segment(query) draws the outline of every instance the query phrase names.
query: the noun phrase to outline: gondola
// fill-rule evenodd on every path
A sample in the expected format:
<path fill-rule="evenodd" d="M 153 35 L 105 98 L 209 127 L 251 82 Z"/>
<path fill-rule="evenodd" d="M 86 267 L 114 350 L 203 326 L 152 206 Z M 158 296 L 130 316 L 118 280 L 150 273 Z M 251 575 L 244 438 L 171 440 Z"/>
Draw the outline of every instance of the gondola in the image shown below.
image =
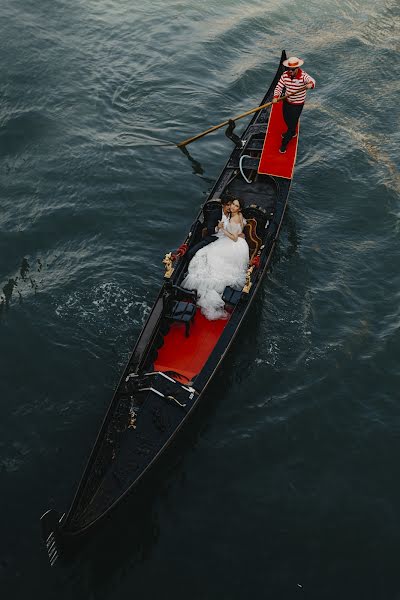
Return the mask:
<path fill-rule="evenodd" d="M 62 517 L 52 508 L 41 517 L 42 534 L 52 566 L 63 553 L 63 548 L 93 530 L 127 495 L 132 493 L 157 463 L 191 417 L 200 403 L 234 340 L 244 319 L 250 308 L 270 263 L 282 224 L 291 183 L 298 139 L 294 142 L 291 156 L 279 156 L 278 149 L 282 130 L 273 133 L 269 109 L 263 109 L 255 114 L 240 138 L 229 132 L 235 146 L 224 169 L 214 185 L 181 246 L 164 257 L 165 273 L 163 283 L 117 387 L 70 508 Z M 243 290 L 226 289 L 223 297 L 229 318 L 208 322 L 196 306 L 195 294 L 182 288 L 180 284 L 187 270 L 187 251 L 202 238 L 209 213 L 226 197 L 240 198 L 245 202 L 244 216 L 247 221 L 245 233 L 250 250 L 250 260 Z M 271 100 L 275 86 L 284 69 L 282 63 L 287 53 L 282 52 L 277 72 L 260 106 Z M 260 168 L 264 155 L 269 152 L 279 166 L 269 174 Z"/>

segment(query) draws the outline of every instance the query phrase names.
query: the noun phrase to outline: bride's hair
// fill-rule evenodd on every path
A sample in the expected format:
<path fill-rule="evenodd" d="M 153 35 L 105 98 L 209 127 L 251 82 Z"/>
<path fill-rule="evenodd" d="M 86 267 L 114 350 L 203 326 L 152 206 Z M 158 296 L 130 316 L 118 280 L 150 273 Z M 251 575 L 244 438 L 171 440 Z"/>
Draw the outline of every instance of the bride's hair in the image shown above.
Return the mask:
<path fill-rule="evenodd" d="M 245 206 L 244 207 L 244 203 L 242 199 L 238 197 L 235 197 L 231 199 L 231 203 L 235 202 L 236 200 L 239 204 L 239 213 L 242 213 Z"/>

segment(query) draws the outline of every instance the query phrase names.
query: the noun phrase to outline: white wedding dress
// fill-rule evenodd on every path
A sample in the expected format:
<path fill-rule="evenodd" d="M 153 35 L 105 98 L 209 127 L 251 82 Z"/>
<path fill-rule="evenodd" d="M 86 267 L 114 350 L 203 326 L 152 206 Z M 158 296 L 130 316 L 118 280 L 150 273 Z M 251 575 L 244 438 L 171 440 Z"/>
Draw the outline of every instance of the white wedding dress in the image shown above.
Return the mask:
<path fill-rule="evenodd" d="M 210 320 L 215 320 L 227 317 L 222 296 L 225 287 L 230 286 L 236 289 L 242 289 L 245 283 L 245 279 L 249 258 L 249 248 L 245 239 L 239 237 L 236 242 L 221 233 L 217 240 L 200 249 L 190 262 L 187 275 L 180 285 L 186 289 L 196 290 L 198 295 L 197 305 L 201 308 L 205 317 Z M 243 231 L 242 224 L 229 222 L 225 226 L 226 230 L 233 234 L 239 234 Z"/>

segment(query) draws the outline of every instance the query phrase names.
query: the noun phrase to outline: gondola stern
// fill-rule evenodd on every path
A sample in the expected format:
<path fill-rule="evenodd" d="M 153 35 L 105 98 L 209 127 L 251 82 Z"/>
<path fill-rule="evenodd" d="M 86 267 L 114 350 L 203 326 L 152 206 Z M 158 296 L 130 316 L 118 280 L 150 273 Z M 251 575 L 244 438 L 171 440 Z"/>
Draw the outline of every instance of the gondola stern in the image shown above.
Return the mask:
<path fill-rule="evenodd" d="M 52 568 L 64 553 L 62 541 L 61 526 L 62 521 L 65 515 L 63 514 L 60 518 L 60 514 L 55 509 L 50 509 L 43 514 L 40 519 L 42 538 L 45 544 L 50 564 Z"/>

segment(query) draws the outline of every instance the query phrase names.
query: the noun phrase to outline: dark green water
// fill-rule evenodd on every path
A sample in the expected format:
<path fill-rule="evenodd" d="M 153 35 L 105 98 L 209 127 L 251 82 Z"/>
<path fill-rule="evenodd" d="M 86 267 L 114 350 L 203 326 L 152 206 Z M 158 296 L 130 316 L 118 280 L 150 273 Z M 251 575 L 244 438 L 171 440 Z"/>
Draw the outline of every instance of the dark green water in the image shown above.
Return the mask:
<path fill-rule="evenodd" d="M 0 190 L 0 283 L 9 305 L 2 304 L 0 322 L 0 590 L 2 598 L 85 599 L 165 598 L 201 600 L 257 598 L 362 599 L 399 599 L 398 550 L 400 540 L 398 458 L 400 450 L 399 363 L 400 294 L 399 255 L 400 216 L 398 158 L 399 129 L 398 78 L 400 15 L 397 1 L 246 1 L 234 0 L 128 2 L 124 0 L 3 0 L 0 5 Z M 180 243 L 232 147 L 220 132 L 190 147 L 203 172 L 178 151 L 161 145 L 169 140 L 178 141 L 258 104 L 274 75 L 282 48 L 305 59 L 305 69 L 318 80 L 304 111 L 297 164 L 287 217 L 272 269 L 253 310 L 211 391 L 201 425 L 188 441 L 185 454 L 143 509 L 133 508 L 111 524 L 111 542 L 102 534 L 72 566 L 51 571 L 39 535 L 39 516 L 48 507 L 67 508 L 123 366 L 162 279 L 162 256 Z"/>

